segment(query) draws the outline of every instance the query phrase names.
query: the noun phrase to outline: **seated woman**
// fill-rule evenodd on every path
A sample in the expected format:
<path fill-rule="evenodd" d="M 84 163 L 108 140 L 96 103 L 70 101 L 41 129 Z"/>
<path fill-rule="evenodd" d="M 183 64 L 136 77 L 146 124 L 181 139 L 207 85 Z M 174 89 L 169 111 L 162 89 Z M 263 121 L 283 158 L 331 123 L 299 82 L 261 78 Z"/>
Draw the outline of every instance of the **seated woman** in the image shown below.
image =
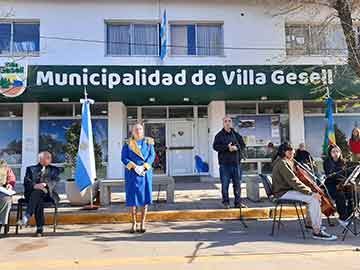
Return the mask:
<path fill-rule="evenodd" d="M 15 186 L 16 180 L 15 174 L 13 173 L 12 169 L 8 166 L 6 161 L 4 160 L 0 160 L 0 186 L 5 188 L 9 190 L 13 190 Z M 11 196 L 9 196 L 5 194 L 0 192 L 0 230 L 1 232 L 1 227 L 7 225 L 8 221 L 9 213 L 11 209 L 12 200 Z"/>
<path fill-rule="evenodd" d="M 336 145 L 331 145 L 328 150 L 328 156 L 324 163 L 324 170 L 327 177 L 325 181 L 325 186 L 326 186 L 330 196 L 334 200 L 335 200 L 337 211 L 339 214 L 339 221 L 340 225 L 346 227 L 348 224 L 347 219 L 351 214 L 353 209 L 352 196 L 351 192 L 347 192 L 343 189 L 339 187 L 339 183 L 346 179 L 346 163 L 342 155 L 341 149 Z"/>

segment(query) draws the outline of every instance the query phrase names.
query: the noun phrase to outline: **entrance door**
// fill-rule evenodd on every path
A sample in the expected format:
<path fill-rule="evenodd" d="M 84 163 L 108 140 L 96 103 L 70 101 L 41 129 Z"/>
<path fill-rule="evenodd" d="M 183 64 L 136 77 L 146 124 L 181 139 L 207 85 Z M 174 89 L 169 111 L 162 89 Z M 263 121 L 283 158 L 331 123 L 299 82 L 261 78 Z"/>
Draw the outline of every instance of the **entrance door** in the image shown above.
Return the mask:
<path fill-rule="evenodd" d="M 190 175 L 194 173 L 194 121 L 175 121 L 173 122 L 168 122 L 168 137 L 169 171 L 171 176 Z"/>
<path fill-rule="evenodd" d="M 153 164 L 153 173 L 162 175 L 167 173 L 166 142 L 166 127 L 165 123 L 145 123 L 145 136 L 148 136 L 154 138 L 155 142 L 155 148 L 156 156 L 155 160 Z"/>

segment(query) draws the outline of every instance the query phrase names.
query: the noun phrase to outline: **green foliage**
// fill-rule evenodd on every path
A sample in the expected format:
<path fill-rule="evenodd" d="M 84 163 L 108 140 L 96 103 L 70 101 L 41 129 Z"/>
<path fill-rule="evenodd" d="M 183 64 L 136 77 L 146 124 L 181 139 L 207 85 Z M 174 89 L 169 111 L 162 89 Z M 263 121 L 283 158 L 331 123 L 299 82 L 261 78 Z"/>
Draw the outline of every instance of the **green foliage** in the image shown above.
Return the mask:
<path fill-rule="evenodd" d="M 81 121 L 75 121 L 72 125 L 67 131 L 65 135 L 67 142 L 65 146 L 64 145 L 65 154 L 66 166 L 71 169 L 72 175 L 74 175 L 75 169 L 78 150 L 80 138 L 81 125 Z M 102 154 L 101 145 L 97 143 L 95 137 L 93 137 L 94 143 L 94 149 L 96 169 L 101 170 L 103 166 L 102 163 Z"/>
<path fill-rule="evenodd" d="M 338 128 L 338 127 L 335 123 L 335 133 L 336 143 L 340 148 L 342 150 L 343 156 L 346 160 L 350 160 L 351 156 L 350 147 L 349 149 L 348 141 L 346 136 L 342 130 Z"/>
<path fill-rule="evenodd" d="M 350 147 L 349 149 L 348 141 L 346 136 L 342 130 L 338 128 L 338 127 L 335 123 L 334 127 L 335 131 L 335 135 L 336 143 L 340 148 L 342 152 L 343 156 L 346 160 L 350 160 L 351 156 Z M 328 150 L 327 152 L 328 147 L 324 145 L 323 149 L 324 153 L 323 154 L 323 159 L 327 158 Z"/>
<path fill-rule="evenodd" d="M 1 78 L 0 81 L 0 87 L 5 89 L 10 87 L 11 84 L 9 80 L 5 78 Z"/>

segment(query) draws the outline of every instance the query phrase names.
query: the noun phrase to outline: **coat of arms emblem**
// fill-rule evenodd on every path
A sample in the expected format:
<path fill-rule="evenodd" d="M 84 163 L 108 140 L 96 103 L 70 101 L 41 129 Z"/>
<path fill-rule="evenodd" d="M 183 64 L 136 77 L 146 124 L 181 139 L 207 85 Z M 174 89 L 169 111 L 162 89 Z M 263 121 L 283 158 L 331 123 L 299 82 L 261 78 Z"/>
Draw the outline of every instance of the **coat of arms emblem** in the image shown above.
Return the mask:
<path fill-rule="evenodd" d="M 7 97 L 16 97 L 22 94 L 26 90 L 27 75 L 26 73 L 27 71 L 25 67 L 19 64 L 14 62 L 6 63 L 4 67 L 0 67 L 0 94 L 1 94 Z"/>

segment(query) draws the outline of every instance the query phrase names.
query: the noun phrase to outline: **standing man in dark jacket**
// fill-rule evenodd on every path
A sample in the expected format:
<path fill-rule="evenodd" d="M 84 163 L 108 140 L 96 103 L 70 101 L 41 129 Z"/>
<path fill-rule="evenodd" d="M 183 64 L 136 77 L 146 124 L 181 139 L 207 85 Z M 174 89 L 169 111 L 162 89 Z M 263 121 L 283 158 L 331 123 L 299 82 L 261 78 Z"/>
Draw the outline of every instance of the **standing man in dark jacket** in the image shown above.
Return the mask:
<path fill-rule="evenodd" d="M 241 183 L 242 173 L 240 164 L 242 159 L 245 147 L 245 144 L 241 135 L 234 130 L 232 126 L 232 119 L 227 116 L 223 118 L 223 128 L 215 137 L 213 145 L 214 150 L 218 152 L 218 157 L 220 169 L 220 177 L 222 188 L 222 201 L 226 209 L 229 208 L 230 201 L 228 192 L 230 181 L 232 181 L 235 199 L 234 204 L 235 208 L 240 207 L 241 203 Z"/>
<path fill-rule="evenodd" d="M 22 220 L 18 222 L 22 225 L 27 225 L 32 215 L 35 215 L 36 225 L 37 227 L 36 236 L 41 237 L 43 233 L 44 217 L 44 203 L 51 202 L 57 204 L 60 200 L 59 196 L 56 190 L 56 187 L 59 181 L 59 175 L 62 171 L 62 169 L 51 165 L 52 157 L 49 152 L 41 152 L 39 155 L 39 163 L 36 165 L 27 167 L 24 180 L 25 198 L 28 204 L 26 212 Z"/>

